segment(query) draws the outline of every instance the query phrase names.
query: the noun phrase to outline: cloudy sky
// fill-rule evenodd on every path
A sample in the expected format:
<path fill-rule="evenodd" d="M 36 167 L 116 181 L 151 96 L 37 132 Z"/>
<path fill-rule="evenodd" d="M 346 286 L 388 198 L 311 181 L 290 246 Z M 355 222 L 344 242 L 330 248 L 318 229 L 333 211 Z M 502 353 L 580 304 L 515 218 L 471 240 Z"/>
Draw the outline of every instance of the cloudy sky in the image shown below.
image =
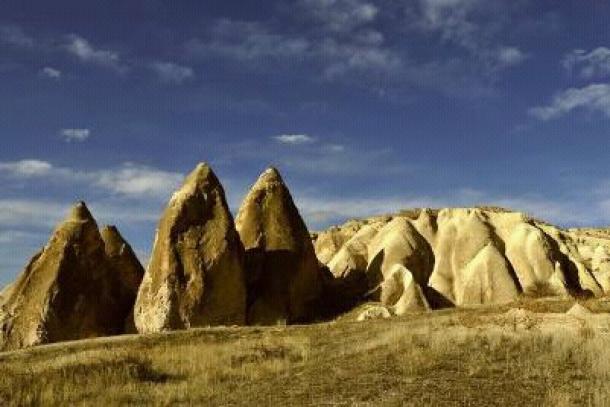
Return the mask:
<path fill-rule="evenodd" d="M 0 8 L 0 284 L 11 280 L 44 241 L 75 200 L 86 199 L 99 222 L 116 224 L 145 260 L 160 212 L 186 172 L 202 160 L 210 163 L 224 183 L 232 209 L 237 208 L 248 187 L 266 166 L 275 165 L 282 171 L 310 228 L 318 228 L 350 218 L 410 207 L 494 204 L 521 209 L 564 226 L 610 224 L 610 33 L 607 29 L 610 7 L 605 1 L 403 0 L 181 1 L 142 0 L 105 2 L 2 0 Z"/>

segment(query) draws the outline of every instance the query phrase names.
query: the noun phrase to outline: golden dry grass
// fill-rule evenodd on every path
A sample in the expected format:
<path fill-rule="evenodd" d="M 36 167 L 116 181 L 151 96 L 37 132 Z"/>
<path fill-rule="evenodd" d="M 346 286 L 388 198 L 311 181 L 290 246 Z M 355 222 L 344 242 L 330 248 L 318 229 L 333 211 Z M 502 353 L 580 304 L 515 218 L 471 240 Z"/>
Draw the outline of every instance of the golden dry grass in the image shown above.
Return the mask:
<path fill-rule="evenodd" d="M 289 327 L 204 329 L 155 335 L 118 337 L 45 346 L 24 351 L 0 354 L 0 405 L 115 405 L 119 404 L 186 405 L 337 405 L 388 406 L 411 405 L 586 405 L 610 405 L 610 339 L 607 322 L 590 324 L 559 314 L 527 314 L 529 323 L 515 322 L 517 317 L 505 312 L 509 307 L 487 307 L 420 314 L 395 319 L 357 323 L 347 317 L 334 323 Z M 541 313 L 545 306 L 556 312 L 570 303 L 558 301 L 546 303 L 538 301 L 526 304 Z"/>

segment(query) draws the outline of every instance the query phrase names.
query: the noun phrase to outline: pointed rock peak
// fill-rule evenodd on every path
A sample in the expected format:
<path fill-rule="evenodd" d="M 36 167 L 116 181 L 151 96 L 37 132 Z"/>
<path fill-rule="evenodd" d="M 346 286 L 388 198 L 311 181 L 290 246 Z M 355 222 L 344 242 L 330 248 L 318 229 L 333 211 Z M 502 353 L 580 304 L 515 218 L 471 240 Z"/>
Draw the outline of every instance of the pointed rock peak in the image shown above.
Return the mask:
<path fill-rule="evenodd" d="M 78 221 L 82 222 L 89 221 L 95 221 L 85 202 L 81 201 L 73 206 L 66 220 L 67 221 Z"/>
<path fill-rule="evenodd" d="M 216 186 L 220 184 L 220 183 L 216 175 L 208 164 L 203 162 L 198 164 L 195 168 L 187 177 L 184 184 L 185 186 L 192 185 L 205 185 Z"/>
<path fill-rule="evenodd" d="M 101 233 L 102 239 L 105 243 L 107 252 L 114 250 L 119 250 L 127 243 L 120 233 L 116 227 L 111 225 L 107 225 L 102 228 Z"/>
<path fill-rule="evenodd" d="M 261 174 L 255 185 L 274 183 L 285 184 L 278 170 L 274 167 L 269 167 Z"/>

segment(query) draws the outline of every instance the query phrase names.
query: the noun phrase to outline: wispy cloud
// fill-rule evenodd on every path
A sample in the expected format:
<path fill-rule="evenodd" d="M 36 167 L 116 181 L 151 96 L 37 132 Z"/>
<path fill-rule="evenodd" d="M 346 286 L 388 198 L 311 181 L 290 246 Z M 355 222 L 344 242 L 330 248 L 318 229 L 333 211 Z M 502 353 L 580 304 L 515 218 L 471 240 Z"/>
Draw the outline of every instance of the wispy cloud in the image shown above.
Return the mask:
<path fill-rule="evenodd" d="M 60 70 L 50 67 L 45 67 L 40 70 L 40 75 L 45 78 L 54 79 L 52 80 L 57 80 L 61 79 L 62 73 Z"/>
<path fill-rule="evenodd" d="M 177 84 L 181 84 L 186 81 L 194 78 L 194 70 L 190 67 L 180 65 L 170 62 L 155 62 L 150 65 L 162 82 L 166 83 Z"/>
<path fill-rule="evenodd" d="M 305 134 L 284 134 L 271 137 L 277 142 L 281 144 L 297 145 L 308 144 L 315 142 L 315 138 Z"/>
<path fill-rule="evenodd" d="M 39 160 L 29 159 L 25 160 L 10 162 L 0 162 L 0 173 L 5 173 L 17 177 L 37 177 L 50 175 L 54 168 L 49 162 Z"/>
<path fill-rule="evenodd" d="M 604 211 L 604 203 L 607 197 L 600 197 L 598 201 L 584 203 L 579 200 L 569 201 L 558 199 L 553 199 L 533 194 L 527 194 L 515 196 L 502 196 L 470 188 L 459 188 L 452 191 L 445 191 L 441 194 L 415 196 L 407 194 L 403 196 L 391 195 L 384 195 L 373 197 L 353 197 L 349 198 L 328 196 L 323 194 L 311 195 L 295 195 L 295 201 L 309 226 L 315 229 L 327 227 L 331 223 L 340 223 L 352 218 L 361 218 L 384 214 L 394 213 L 402 209 L 419 208 L 472 207 L 477 206 L 498 206 L 522 212 L 534 217 L 551 222 L 560 226 L 570 226 L 599 224 L 605 222 L 610 222 L 610 203 Z"/>
<path fill-rule="evenodd" d="M 173 190 L 179 186 L 183 178 L 183 174 L 163 170 L 133 163 L 127 163 L 115 168 L 87 171 L 77 170 L 66 167 L 57 167 L 46 161 L 36 160 L 23 160 L 11 162 L 0 162 L 0 176 L 4 176 L 20 178 L 38 178 L 61 183 L 69 182 L 89 185 L 95 188 L 100 188 L 114 195 L 129 198 L 166 198 Z"/>
<path fill-rule="evenodd" d="M 2 25 L 0 28 L 0 42 L 1 42 L 18 47 L 26 48 L 30 48 L 34 46 L 35 42 L 33 38 L 29 36 L 23 31 L 21 27 L 13 25 Z"/>
<path fill-rule="evenodd" d="M 303 11 L 322 25 L 325 29 L 338 32 L 350 32 L 356 28 L 374 21 L 379 12 L 378 7 L 370 1 L 360 0 L 299 0 L 298 5 Z"/>
<path fill-rule="evenodd" d="M 598 83 L 600 84 L 593 84 L 580 88 L 570 88 L 556 94 L 548 105 L 535 107 L 529 110 L 529 114 L 541 120 L 546 121 L 558 118 L 578 109 L 601 112 L 610 118 L 610 84 Z"/>
<path fill-rule="evenodd" d="M 589 52 L 581 49 L 574 50 L 564 56 L 562 63 L 565 69 L 570 73 L 575 73 L 583 79 L 597 79 L 609 76 L 610 74 L 610 49 L 603 47 L 599 47 Z"/>
<path fill-rule="evenodd" d="M 122 63 L 119 53 L 111 50 L 96 48 L 86 39 L 76 34 L 67 35 L 67 40 L 64 46 L 66 51 L 78 58 L 82 62 L 94 64 L 112 69 L 120 73 L 124 73 L 127 71 L 127 67 Z"/>
<path fill-rule="evenodd" d="M 184 176 L 181 173 L 171 172 L 131 163 L 127 163 L 119 168 L 94 172 L 94 175 L 97 179 L 95 184 L 113 193 L 129 197 L 156 196 L 164 197 L 169 195 L 170 192 L 179 186 Z"/>
<path fill-rule="evenodd" d="M 91 135 L 90 129 L 84 128 L 68 128 L 60 130 L 60 134 L 64 141 L 69 143 L 72 142 L 83 142 L 87 140 Z"/>

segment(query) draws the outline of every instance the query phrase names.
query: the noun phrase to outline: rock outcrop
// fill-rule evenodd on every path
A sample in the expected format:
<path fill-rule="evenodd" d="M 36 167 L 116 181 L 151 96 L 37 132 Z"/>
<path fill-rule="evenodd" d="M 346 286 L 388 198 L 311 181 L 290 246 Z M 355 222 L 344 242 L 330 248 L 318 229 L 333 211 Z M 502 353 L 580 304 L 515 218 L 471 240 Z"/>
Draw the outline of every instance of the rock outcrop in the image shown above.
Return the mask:
<path fill-rule="evenodd" d="M 242 203 L 236 218 L 236 226 L 246 251 L 246 267 L 248 294 L 248 324 L 276 324 L 304 322 L 315 318 L 322 288 L 322 277 L 309 232 L 297 209 L 287 188 L 277 170 L 271 167 L 263 173 L 252 187 Z"/>
<path fill-rule="evenodd" d="M 141 273 L 141 267 L 131 249 L 114 228 L 106 230 L 107 245 L 104 240 L 93 217 L 84 203 L 79 203 L 72 210 L 69 216 L 55 230 L 47 245 L 33 258 L 19 277 L 3 294 L 1 321 L 2 334 L 0 348 L 5 349 L 16 349 L 46 343 L 120 334 L 125 331 L 125 321 L 129 319 Z M 129 265 L 129 271 L 122 266 Z"/>
<path fill-rule="evenodd" d="M 514 301 L 520 296 L 574 295 L 578 296 L 601 295 L 607 290 L 610 272 L 608 257 L 610 250 L 610 237 L 585 237 L 577 231 L 565 231 L 530 218 L 521 213 L 495 208 L 449 208 L 440 210 L 425 209 L 404 211 L 393 215 L 349 222 L 345 225 L 331 228 L 332 240 L 328 232 L 319 232 L 314 241 L 316 249 L 324 253 L 321 260 L 334 275 L 335 283 L 360 300 L 380 301 L 394 313 L 398 313 L 393 307 L 410 310 L 443 307 L 449 305 L 499 304 Z M 344 240 L 344 229 L 351 237 Z"/>
<path fill-rule="evenodd" d="M 201 163 L 186 179 L 183 185 L 172 197 L 160 220 L 150 261 L 140 288 L 134 310 L 135 322 L 138 332 L 144 333 L 213 325 L 241 325 L 245 323 L 246 309 L 246 297 L 243 262 L 243 248 L 235 228 L 233 218 L 229 210 L 221 184 L 209 166 Z"/>

